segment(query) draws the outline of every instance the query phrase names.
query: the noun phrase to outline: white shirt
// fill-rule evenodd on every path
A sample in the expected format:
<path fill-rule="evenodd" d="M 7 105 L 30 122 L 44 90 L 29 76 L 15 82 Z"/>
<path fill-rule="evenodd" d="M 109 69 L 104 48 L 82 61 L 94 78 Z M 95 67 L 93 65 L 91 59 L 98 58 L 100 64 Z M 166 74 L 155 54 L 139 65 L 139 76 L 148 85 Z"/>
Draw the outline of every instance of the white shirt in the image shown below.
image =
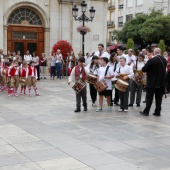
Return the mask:
<path fill-rule="evenodd" d="M 102 53 L 101 57 L 105 57 L 109 59 L 110 59 L 110 54 L 106 52 L 102 52 Z M 96 51 L 94 55 L 95 55 L 99 57 L 100 52 L 98 51 Z"/>
<path fill-rule="evenodd" d="M 127 58 L 127 56 L 123 53 L 124 54 L 120 55 L 117 56 L 118 60 L 122 57 Z"/>
<path fill-rule="evenodd" d="M 111 79 L 105 79 L 104 78 L 105 76 L 105 74 L 107 66 L 103 67 L 100 67 L 98 70 L 99 81 L 104 79 L 104 80 L 105 80 L 106 83 L 108 87 L 106 90 L 112 90 L 112 83 Z M 114 76 L 113 70 L 110 66 L 107 72 L 106 76 Z"/>
<path fill-rule="evenodd" d="M 128 62 L 136 61 L 137 59 L 133 54 L 132 56 L 126 55 L 126 64 L 130 63 Z"/>
<path fill-rule="evenodd" d="M 136 66 L 136 62 L 137 62 L 137 70 L 143 70 L 141 69 L 145 66 L 145 62 L 144 61 L 140 62 L 136 61 L 134 62 L 132 63 L 131 66 L 133 68 L 135 64 Z M 135 67 L 135 69 L 136 69 L 136 68 Z"/>
<path fill-rule="evenodd" d="M 36 70 L 34 75 L 34 67 L 31 67 L 32 71 L 31 77 L 35 77 L 37 79 L 38 78 L 37 75 L 37 70 Z M 26 78 L 28 78 L 29 68 L 27 68 L 26 71 Z"/>
<path fill-rule="evenodd" d="M 89 56 L 90 57 L 85 56 L 85 61 L 86 67 L 91 61 L 91 57 Z"/>
<path fill-rule="evenodd" d="M 74 67 L 71 72 L 71 74 L 68 78 L 69 83 L 70 82 L 75 81 L 75 67 Z M 80 78 L 82 78 L 82 74 L 81 71 L 82 67 L 80 67 Z"/>
<path fill-rule="evenodd" d="M 92 69 L 91 67 L 90 69 L 91 63 L 89 63 L 85 68 L 85 70 L 87 74 L 91 73 L 95 75 L 98 75 L 98 70 L 99 68 L 98 69 L 96 65 L 93 65 Z M 100 65 L 99 66 L 100 68 Z"/>
<path fill-rule="evenodd" d="M 109 62 L 108 65 L 109 66 L 113 69 L 114 73 L 119 66 L 120 68 L 120 63 L 118 61 L 117 65 L 115 61 L 114 63 Z M 115 71 L 114 72 L 114 70 L 115 70 Z"/>
<path fill-rule="evenodd" d="M 32 55 L 31 54 L 29 55 L 24 55 L 24 59 L 28 65 L 30 62 L 31 60 L 32 62 Z"/>
<path fill-rule="evenodd" d="M 39 65 L 39 57 L 37 56 L 35 57 L 33 57 L 32 60 L 34 61 L 35 65 L 35 66 Z"/>
<path fill-rule="evenodd" d="M 134 74 L 132 67 L 128 65 L 123 66 L 125 67 L 121 66 L 116 69 L 115 76 L 119 75 L 120 74 L 128 74 L 128 77 L 131 78 L 135 75 Z"/>
<path fill-rule="evenodd" d="M 58 54 L 60 55 L 56 54 L 56 63 L 59 63 L 60 62 L 61 64 L 62 60 L 62 54 Z"/>

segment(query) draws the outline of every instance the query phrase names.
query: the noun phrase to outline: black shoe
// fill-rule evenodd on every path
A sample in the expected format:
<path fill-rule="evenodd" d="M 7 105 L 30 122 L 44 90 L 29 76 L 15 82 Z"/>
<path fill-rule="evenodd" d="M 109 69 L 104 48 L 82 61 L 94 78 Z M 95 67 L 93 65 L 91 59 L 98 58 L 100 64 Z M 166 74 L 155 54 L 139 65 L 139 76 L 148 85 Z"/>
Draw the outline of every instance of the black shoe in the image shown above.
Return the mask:
<path fill-rule="evenodd" d="M 160 112 L 159 114 L 155 113 L 154 113 L 152 114 L 155 116 L 161 116 Z"/>
<path fill-rule="evenodd" d="M 87 108 L 84 108 L 84 111 L 87 111 Z"/>
<path fill-rule="evenodd" d="M 135 105 L 138 107 L 140 107 L 140 104 Z"/>
<path fill-rule="evenodd" d="M 130 107 L 131 107 L 134 105 L 132 104 L 127 105 Z"/>
<path fill-rule="evenodd" d="M 80 112 L 81 110 L 77 108 L 74 112 Z"/>
<path fill-rule="evenodd" d="M 150 115 L 143 113 L 141 110 L 140 113 L 141 114 L 144 116 L 148 116 Z"/>
<path fill-rule="evenodd" d="M 146 100 L 144 100 L 143 103 L 146 103 Z"/>
<path fill-rule="evenodd" d="M 118 103 L 113 103 L 117 106 L 120 106 L 120 104 Z"/>
<path fill-rule="evenodd" d="M 42 80 L 42 77 L 41 78 Z"/>

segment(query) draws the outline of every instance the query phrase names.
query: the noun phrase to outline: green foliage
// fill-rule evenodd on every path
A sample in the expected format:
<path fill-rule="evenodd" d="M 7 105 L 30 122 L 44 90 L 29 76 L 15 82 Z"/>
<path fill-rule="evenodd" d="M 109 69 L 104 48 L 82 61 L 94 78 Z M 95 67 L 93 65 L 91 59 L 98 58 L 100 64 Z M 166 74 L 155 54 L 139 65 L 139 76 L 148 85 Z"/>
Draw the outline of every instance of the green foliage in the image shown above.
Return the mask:
<path fill-rule="evenodd" d="M 147 46 L 148 44 L 157 43 L 162 39 L 165 41 L 165 44 L 170 45 L 170 15 L 164 16 L 161 10 L 150 9 L 150 13 L 146 14 L 138 14 L 130 21 L 125 23 L 123 29 L 119 31 L 116 31 L 116 35 L 119 41 L 121 41 L 124 43 L 126 43 L 130 37 L 131 38 L 132 38 L 134 42 L 134 43 L 139 44 L 143 47 Z"/>
<path fill-rule="evenodd" d="M 127 50 L 132 49 L 134 50 L 134 43 L 133 39 L 129 38 L 127 42 L 126 47 Z"/>
<path fill-rule="evenodd" d="M 158 46 L 161 50 L 163 55 L 163 53 L 164 53 L 166 49 L 165 45 L 164 40 L 160 40 L 159 44 L 158 45 Z"/>

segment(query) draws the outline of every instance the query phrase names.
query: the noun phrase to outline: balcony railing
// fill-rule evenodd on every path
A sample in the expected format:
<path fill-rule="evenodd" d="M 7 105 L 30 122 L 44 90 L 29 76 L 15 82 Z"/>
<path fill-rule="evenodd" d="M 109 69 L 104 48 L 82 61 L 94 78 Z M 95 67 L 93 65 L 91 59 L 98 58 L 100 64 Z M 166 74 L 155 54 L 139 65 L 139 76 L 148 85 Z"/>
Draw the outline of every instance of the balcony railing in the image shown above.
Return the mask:
<path fill-rule="evenodd" d="M 114 21 L 107 21 L 107 26 L 115 26 L 115 25 Z"/>

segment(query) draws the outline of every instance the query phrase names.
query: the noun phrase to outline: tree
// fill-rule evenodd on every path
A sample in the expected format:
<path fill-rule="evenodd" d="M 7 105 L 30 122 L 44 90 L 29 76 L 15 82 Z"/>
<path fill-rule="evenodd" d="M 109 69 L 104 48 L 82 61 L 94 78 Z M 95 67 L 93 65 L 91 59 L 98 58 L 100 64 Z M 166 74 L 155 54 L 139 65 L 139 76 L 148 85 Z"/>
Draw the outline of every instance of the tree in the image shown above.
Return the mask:
<path fill-rule="evenodd" d="M 161 49 L 162 55 L 164 53 L 166 49 L 165 45 L 164 40 L 160 40 L 159 45 L 158 43 L 158 47 Z"/>
<path fill-rule="evenodd" d="M 126 47 L 127 50 L 131 49 L 134 50 L 134 43 L 133 39 L 129 38 L 127 42 Z"/>
<path fill-rule="evenodd" d="M 129 38 L 132 38 L 135 44 L 140 44 L 142 48 L 147 46 L 149 44 L 155 43 L 159 43 L 159 39 L 163 39 L 167 45 L 170 45 L 170 15 L 166 16 L 163 16 L 162 10 L 159 10 L 151 9 L 149 13 L 147 14 L 138 14 L 130 21 L 125 23 L 123 29 L 119 31 L 116 32 L 116 36 L 118 37 L 118 40 L 124 42 L 122 43 L 126 43 Z"/>

